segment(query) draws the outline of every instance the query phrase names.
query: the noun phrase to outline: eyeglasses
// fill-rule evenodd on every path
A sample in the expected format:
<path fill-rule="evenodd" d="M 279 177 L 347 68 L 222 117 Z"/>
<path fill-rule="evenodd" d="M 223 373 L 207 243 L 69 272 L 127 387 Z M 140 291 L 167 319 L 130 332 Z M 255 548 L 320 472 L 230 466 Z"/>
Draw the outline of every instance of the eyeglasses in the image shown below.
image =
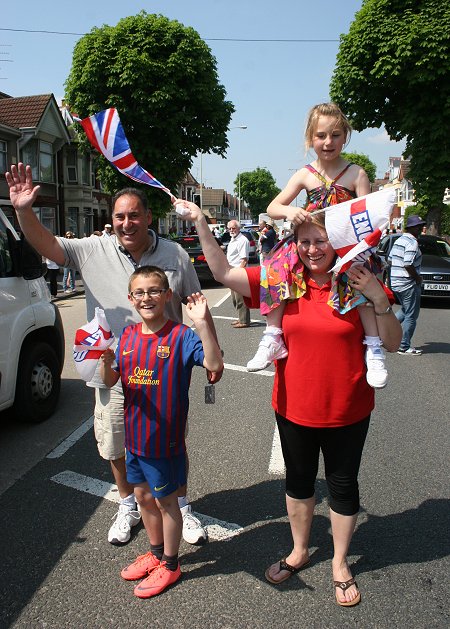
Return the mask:
<path fill-rule="evenodd" d="M 141 301 L 146 294 L 150 299 L 150 297 L 156 299 L 160 298 L 163 293 L 167 292 L 167 289 L 151 289 L 148 291 L 138 289 L 138 290 L 130 292 L 130 296 L 137 301 Z"/>

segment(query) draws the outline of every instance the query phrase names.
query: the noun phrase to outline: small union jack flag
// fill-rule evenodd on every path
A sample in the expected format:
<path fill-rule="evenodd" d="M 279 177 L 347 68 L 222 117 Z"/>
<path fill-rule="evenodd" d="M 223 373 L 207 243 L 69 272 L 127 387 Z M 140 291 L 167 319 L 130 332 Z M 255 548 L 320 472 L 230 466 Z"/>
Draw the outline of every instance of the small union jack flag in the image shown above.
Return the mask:
<path fill-rule="evenodd" d="M 174 199 L 169 189 L 162 184 L 150 173 L 139 165 L 132 153 L 116 108 L 109 108 L 84 119 L 72 115 L 73 119 L 81 124 L 91 144 L 121 173 L 135 181 L 161 189 Z"/>

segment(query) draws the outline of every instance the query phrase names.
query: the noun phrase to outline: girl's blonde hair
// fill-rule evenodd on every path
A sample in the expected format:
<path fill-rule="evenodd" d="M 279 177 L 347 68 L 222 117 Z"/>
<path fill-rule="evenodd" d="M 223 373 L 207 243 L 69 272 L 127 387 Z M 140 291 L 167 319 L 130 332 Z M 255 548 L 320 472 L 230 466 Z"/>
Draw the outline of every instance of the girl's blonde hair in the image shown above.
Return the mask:
<path fill-rule="evenodd" d="M 305 131 L 305 146 L 307 152 L 311 147 L 313 142 L 313 138 L 318 122 L 319 116 L 329 116 L 335 118 L 335 126 L 342 129 L 344 131 L 346 138 L 346 144 L 349 142 L 352 130 L 350 123 L 339 107 L 335 103 L 332 102 L 328 103 L 322 103 L 314 106 L 309 112 Z"/>

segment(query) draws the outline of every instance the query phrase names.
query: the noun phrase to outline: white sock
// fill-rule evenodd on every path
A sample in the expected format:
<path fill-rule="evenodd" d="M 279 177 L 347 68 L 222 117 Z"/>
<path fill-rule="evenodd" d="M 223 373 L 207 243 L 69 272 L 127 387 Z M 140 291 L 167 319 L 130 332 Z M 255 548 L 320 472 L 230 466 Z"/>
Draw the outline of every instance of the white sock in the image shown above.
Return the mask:
<path fill-rule="evenodd" d="M 128 496 L 124 498 L 121 499 L 120 504 L 122 504 L 127 506 L 131 509 L 135 509 L 136 507 L 136 499 L 134 493 L 133 493 Z"/>
<path fill-rule="evenodd" d="M 184 497 L 178 497 L 178 505 L 180 509 L 188 505 L 189 503 L 189 502 L 186 496 L 182 496 Z"/>
<path fill-rule="evenodd" d="M 270 326 L 268 325 L 265 330 L 264 333 L 272 336 L 278 336 L 283 334 L 283 330 L 281 328 L 273 326 Z"/>
<path fill-rule="evenodd" d="M 366 334 L 364 342 L 363 343 L 368 346 L 375 347 L 380 347 L 382 346 L 382 342 L 379 336 L 367 336 Z"/>

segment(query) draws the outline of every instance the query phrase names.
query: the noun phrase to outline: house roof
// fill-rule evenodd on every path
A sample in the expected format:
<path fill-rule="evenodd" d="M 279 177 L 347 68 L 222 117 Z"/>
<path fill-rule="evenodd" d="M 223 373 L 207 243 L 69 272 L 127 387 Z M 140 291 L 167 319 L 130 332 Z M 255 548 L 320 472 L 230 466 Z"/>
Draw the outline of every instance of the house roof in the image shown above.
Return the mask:
<path fill-rule="evenodd" d="M 371 184 L 371 191 L 377 191 L 379 190 L 387 184 L 389 183 L 389 177 L 385 176 L 384 178 L 376 178 Z"/>
<path fill-rule="evenodd" d="M 183 183 L 187 185 L 191 185 L 198 186 L 199 184 L 190 171 L 187 171 L 185 177 L 182 182 Z"/>
<path fill-rule="evenodd" d="M 408 173 L 410 168 L 410 160 L 402 160 L 400 163 L 399 178 L 400 180 L 409 178 L 408 177 Z"/>
<path fill-rule="evenodd" d="M 224 203 L 225 193 L 224 189 L 220 189 L 204 188 L 202 191 L 202 202 L 203 206 L 211 205 L 214 206 L 222 206 Z"/>
<path fill-rule="evenodd" d="M 43 95 L 27 96 L 12 98 L 0 98 L 0 122 L 11 127 L 18 128 L 33 128 L 37 127 L 50 101 L 54 98 L 52 94 L 47 94 Z"/>

